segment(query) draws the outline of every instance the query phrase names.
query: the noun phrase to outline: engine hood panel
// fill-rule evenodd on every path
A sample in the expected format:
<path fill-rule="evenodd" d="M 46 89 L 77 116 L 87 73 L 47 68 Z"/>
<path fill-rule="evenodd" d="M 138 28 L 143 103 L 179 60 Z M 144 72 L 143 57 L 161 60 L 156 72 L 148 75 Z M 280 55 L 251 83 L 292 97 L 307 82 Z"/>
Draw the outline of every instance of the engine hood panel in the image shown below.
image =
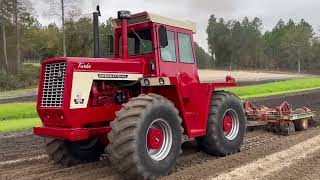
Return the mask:
<path fill-rule="evenodd" d="M 145 74 L 147 70 L 145 62 L 146 61 L 142 58 L 132 59 L 110 58 L 85 58 L 70 57 L 66 58 L 53 58 L 45 61 L 44 64 L 48 63 L 62 61 L 66 61 L 68 65 L 69 68 L 73 69 L 73 71 L 77 71 L 82 72 L 80 71 L 91 72 L 105 72 L 120 73 L 141 74 Z"/>

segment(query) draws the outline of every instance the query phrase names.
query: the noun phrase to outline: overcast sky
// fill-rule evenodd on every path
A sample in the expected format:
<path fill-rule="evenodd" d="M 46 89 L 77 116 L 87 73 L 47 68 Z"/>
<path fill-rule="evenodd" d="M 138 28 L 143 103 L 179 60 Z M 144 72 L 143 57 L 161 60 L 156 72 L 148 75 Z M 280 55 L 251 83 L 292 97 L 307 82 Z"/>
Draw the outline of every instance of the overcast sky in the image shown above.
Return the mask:
<path fill-rule="evenodd" d="M 148 11 L 172 18 L 191 21 L 196 23 L 198 31 L 194 38 L 207 52 L 206 33 L 206 28 L 208 19 L 211 14 L 215 14 L 218 18 L 222 17 L 227 20 L 233 19 L 240 20 L 247 16 L 251 19 L 255 17 L 260 17 L 263 21 L 263 26 L 264 30 L 271 30 L 278 21 L 281 18 L 287 21 L 291 18 L 295 21 L 299 22 L 302 17 L 308 22 L 313 25 L 314 29 L 318 34 L 320 27 L 320 0 L 79 0 L 81 9 L 88 14 L 94 11 L 97 4 L 100 4 L 102 16 L 101 21 L 105 20 L 109 17 L 115 17 L 118 10 L 129 10 L 133 13 Z M 34 10 L 40 20 L 41 23 L 45 25 L 54 21 L 58 24 L 60 24 L 59 19 L 48 16 L 49 7 L 48 6 L 47 0 L 30 0 L 33 4 Z"/>

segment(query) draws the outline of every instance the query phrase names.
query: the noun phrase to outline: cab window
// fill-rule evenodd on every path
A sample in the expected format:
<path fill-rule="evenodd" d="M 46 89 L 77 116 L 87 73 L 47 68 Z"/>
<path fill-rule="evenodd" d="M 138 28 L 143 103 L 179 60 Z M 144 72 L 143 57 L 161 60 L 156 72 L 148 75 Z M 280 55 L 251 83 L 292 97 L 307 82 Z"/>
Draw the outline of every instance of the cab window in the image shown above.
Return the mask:
<path fill-rule="evenodd" d="M 128 36 L 128 54 L 131 56 L 147 54 L 149 54 L 153 53 L 152 40 L 151 33 L 150 29 L 140 30 L 132 30 L 131 28 L 131 32 L 129 29 Z M 119 43 L 119 55 L 122 56 L 122 37 L 120 34 Z"/>
<path fill-rule="evenodd" d="M 180 57 L 180 62 L 185 63 L 194 63 L 194 60 L 192 47 L 190 35 L 181 33 L 178 33 L 179 49 Z"/>
<path fill-rule="evenodd" d="M 176 54 L 175 47 L 174 32 L 168 31 L 167 32 L 168 44 L 169 45 L 164 48 L 161 48 L 161 58 L 163 61 L 170 62 L 176 62 Z"/>

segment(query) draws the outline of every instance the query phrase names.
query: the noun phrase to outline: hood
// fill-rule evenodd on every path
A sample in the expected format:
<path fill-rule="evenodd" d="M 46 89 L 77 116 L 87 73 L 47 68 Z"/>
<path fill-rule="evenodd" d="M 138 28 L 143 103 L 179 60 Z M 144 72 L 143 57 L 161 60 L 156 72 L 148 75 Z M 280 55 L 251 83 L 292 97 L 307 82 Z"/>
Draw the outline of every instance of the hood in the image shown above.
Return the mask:
<path fill-rule="evenodd" d="M 98 72 L 106 72 L 123 73 L 144 74 L 146 69 L 145 59 L 141 58 L 131 59 L 111 58 L 90 58 L 68 57 L 66 58 L 55 58 L 49 59 L 43 62 L 44 65 L 47 64 L 59 62 L 66 62 L 69 69 L 70 67 L 74 71 Z"/>

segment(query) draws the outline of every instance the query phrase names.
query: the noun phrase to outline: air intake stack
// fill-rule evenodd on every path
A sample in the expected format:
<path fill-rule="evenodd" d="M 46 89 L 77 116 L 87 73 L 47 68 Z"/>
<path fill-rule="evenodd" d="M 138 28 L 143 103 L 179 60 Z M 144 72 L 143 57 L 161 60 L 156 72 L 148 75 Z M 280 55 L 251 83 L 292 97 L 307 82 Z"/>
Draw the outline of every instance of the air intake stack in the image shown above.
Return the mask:
<path fill-rule="evenodd" d="M 99 16 L 101 16 L 100 9 L 99 5 L 98 7 L 97 5 L 97 12 L 94 12 L 93 15 L 93 31 L 94 47 L 94 58 L 98 58 L 100 57 L 99 36 Z"/>
<path fill-rule="evenodd" d="M 128 58 L 128 31 L 127 27 L 128 23 L 128 19 L 132 18 L 131 17 L 131 12 L 129 11 L 118 11 L 118 19 L 122 20 L 121 21 L 122 34 L 121 32 L 122 40 L 122 58 L 124 59 Z"/>

